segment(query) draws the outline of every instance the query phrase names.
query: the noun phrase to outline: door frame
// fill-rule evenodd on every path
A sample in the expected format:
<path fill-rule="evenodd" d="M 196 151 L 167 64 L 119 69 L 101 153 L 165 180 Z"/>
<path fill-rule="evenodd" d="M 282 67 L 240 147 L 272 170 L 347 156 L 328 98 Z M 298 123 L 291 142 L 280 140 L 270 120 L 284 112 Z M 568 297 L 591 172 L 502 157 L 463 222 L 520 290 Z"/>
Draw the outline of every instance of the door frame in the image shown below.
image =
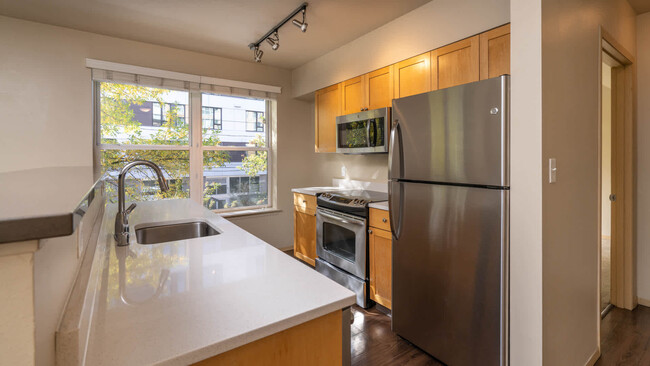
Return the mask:
<path fill-rule="evenodd" d="M 602 246 L 602 199 L 602 65 L 606 58 L 611 58 L 623 66 L 612 67 L 612 117 L 611 121 L 612 137 L 612 193 L 616 194 L 616 199 L 612 204 L 611 263 L 611 304 L 617 307 L 632 310 L 637 306 L 636 281 L 636 236 L 635 232 L 636 222 L 635 216 L 636 192 L 636 145 L 635 141 L 636 119 L 636 78 L 635 59 L 614 37 L 601 27 L 600 32 L 599 72 L 599 106 L 598 161 L 599 165 L 598 200 L 598 282 L 597 301 L 599 312 L 598 327 L 600 336 L 600 313 Z"/>

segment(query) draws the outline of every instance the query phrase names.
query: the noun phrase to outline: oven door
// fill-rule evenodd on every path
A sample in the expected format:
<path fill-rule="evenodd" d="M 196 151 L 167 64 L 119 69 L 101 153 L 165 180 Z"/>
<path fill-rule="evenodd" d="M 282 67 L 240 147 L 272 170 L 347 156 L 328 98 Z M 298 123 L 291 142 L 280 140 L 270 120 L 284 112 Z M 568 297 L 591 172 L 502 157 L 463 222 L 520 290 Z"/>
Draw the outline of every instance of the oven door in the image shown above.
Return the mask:
<path fill-rule="evenodd" d="M 318 206 L 316 215 L 317 223 L 317 253 L 318 257 L 362 279 L 367 279 L 366 263 L 367 259 L 366 230 L 366 219 L 319 207 Z"/>

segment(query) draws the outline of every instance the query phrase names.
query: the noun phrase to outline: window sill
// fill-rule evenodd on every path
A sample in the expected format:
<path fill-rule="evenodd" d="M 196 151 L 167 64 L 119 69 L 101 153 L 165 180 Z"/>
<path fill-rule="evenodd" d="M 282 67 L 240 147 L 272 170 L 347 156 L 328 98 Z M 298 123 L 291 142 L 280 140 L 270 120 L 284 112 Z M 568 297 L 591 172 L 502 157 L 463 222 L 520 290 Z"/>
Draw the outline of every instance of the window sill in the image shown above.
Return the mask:
<path fill-rule="evenodd" d="M 259 215 L 277 213 L 281 212 L 283 211 L 275 208 L 261 208 L 257 209 L 252 209 L 236 211 L 224 212 L 212 211 L 225 218 L 231 218 L 247 216 Z"/>

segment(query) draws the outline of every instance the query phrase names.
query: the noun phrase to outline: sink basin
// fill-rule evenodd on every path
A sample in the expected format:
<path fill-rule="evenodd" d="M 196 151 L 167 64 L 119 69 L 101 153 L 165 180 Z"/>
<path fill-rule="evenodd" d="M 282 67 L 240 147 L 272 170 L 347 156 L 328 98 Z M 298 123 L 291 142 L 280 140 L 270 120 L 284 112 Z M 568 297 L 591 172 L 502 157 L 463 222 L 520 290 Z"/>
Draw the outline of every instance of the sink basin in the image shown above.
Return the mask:
<path fill-rule="evenodd" d="M 211 236 L 221 234 L 218 230 L 205 221 L 196 218 L 195 220 L 179 222 L 166 222 L 143 224 L 135 226 L 136 239 L 139 244 L 154 244 L 182 240 Z"/>

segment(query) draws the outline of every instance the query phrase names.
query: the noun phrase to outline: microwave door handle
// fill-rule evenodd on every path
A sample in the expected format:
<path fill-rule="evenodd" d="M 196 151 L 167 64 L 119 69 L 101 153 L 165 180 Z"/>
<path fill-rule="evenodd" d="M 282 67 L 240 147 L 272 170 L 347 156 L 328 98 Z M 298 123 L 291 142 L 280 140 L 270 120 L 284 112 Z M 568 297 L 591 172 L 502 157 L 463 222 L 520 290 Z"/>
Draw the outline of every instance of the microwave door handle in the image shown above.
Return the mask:
<path fill-rule="evenodd" d="M 370 120 L 367 120 L 366 123 L 366 136 L 367 146 L 370 147 L 374 145 L 371 145 L 370 136 L 371 124 Z"/>
<path fill-rule="evenodd" d="M 363 222 L 359 221 L 349 221 L 337 216 L 332 215 L 319 211 L 318 213 L 323 216 L 328 218 L 333 219 L 346 224 L 361 225 L 361 226 L 365 225 Z"/>

